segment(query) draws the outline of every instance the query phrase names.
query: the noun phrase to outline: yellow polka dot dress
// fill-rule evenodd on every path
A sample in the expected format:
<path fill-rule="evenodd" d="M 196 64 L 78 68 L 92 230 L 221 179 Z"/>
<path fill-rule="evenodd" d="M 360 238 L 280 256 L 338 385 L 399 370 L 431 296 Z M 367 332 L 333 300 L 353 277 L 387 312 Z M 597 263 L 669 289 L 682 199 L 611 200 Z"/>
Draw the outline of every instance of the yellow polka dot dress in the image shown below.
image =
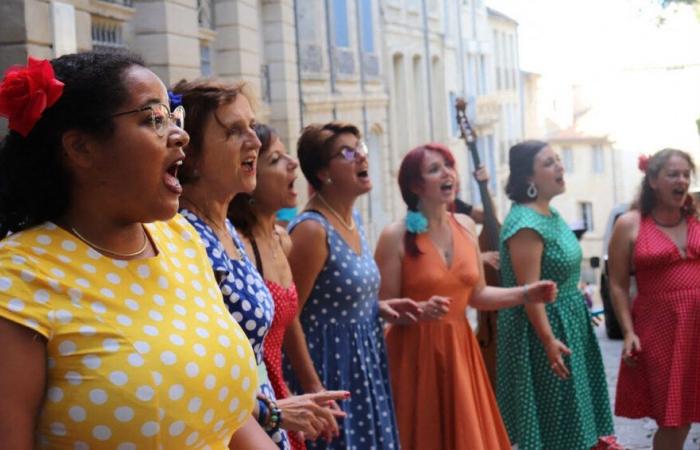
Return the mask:
<path fill-rule="evenodd" d="M 226 449 L 233 433 L 250 416 L 258 383 L 252 349 L 240 327 L 226 310 L 198 235 L 181 216 L 169 221 L 147 224 L 146 229 L 159 251 L 156 257 L 127 261 L 111 259 L 98 253 L 61 228 L 49 223 L 13 235 L 0 242 L 0 316 L 34 330 L 47 339 L 47 381 L 45 403 L 39 418 L 37 443 L 40 448 L 81 450 L 92 449 Z"/>

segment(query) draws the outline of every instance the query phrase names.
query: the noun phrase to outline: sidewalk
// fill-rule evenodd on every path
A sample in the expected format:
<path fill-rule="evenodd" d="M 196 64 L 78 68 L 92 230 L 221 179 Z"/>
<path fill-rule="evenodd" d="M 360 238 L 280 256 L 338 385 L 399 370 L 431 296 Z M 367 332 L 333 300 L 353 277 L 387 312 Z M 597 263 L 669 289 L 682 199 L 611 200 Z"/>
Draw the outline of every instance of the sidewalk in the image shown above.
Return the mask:
<path fill-rule="evenodd" d="M 615 432 L 620 442 L 627 448 L 633 450 L 652 449 L 652 437 L 657 427 L 655 422 L 650 419 L 633 420 L 619 417 L 614 417 Z M 609 340 L 605 334 L 604 323 L 596 328 L 605 367 L 611 403 L 611 408 L 614 403 L 614 398 L 623 341 Z M 692 427 L 685 445 L 684 450 L 700 450 L 700 424 L 696 424 Z"/>

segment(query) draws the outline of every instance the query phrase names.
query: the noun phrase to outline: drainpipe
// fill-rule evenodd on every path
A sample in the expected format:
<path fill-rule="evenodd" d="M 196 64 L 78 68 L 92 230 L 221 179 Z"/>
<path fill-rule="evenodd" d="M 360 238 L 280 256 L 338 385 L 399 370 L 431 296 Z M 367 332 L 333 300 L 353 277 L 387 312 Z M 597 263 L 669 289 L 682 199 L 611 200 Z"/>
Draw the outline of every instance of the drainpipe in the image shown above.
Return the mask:
<path fill-rule="evenodd" d="M 427 6 L 426 0 L 422 0 L 422 4 L 424 35 L 424 42 L 426 58 L 427 87 L 428 85 L 427 94 L 428 103 L 427 107 L 428 113 L 429 133 L 430 141 L 434 140 L 433 124 L 432 85 L 432 78 L 431 73 L 432 61 L 430 55 L 429 35 L 428 24 L 429 24 Z"/>
<path fill-rule="evenodd" d="M 333 121 L 337 120 L 337 114 L 335 101 L 336 87 L 335 61 L 334 54 L 334 39 L 332 35 L 333 30 L 330 9 L 331 7 L 330 0 L 325 0 L 325 15 L 327 34 L 327 41 L 329 62 L 330 80 L 330 89 L 331 97 L 333 100 L 332 115 Z"/>
<path fill-rule="evenodd" d="M 361 24 L 362 19 L 360 9 L 360 3 L 359 0 L 356 4 L 356 29 L 359 60 L 360 80 L 360 85 L 362 97 L 363 130 L 363 135 L 367 137 L 368 129 L 368 124 L 366 102 L 366 82 L 364 58 L 364 48 L 363 50 L 361 35 L 362 35 Z"/>
<path fill-rule="evenodd" d="M 464 48 L 462 24 L 463 23 L 462 18 L 462 7 L 461 0 L 455 0 L 455 4 L 457 8 L 457 16 L 458 41 L 459 59 L 458 57 L 460 74 L 461 78 L 462 92 L 461 96 L 466 99 L 467 91 L 466 72 L 464 59 L 465 55 Z"/>
<path fill-rule="evenodd" d="M 297 82 L 298 94 L 298 101 L 300 125 L 300 129 L 303 129 L 305 125 L 304 120 L 304 112 L 302 82 L 301 53 L 301 49 L 298 19 L 298 0 L 293 0 L 294 16 L 295 42 L 296 57 L 297 59 L 297 74 L 298 78 Z"/>

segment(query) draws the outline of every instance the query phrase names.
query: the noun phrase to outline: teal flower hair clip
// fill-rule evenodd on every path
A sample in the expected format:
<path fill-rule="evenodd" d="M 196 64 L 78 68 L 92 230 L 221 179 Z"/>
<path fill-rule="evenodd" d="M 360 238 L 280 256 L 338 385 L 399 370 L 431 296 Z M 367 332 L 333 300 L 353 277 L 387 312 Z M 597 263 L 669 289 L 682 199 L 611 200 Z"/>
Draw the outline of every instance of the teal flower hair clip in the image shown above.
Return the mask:
<path fill-rule="evenodd" d="M 422 212 L 409 210 L 406 215 L 405 222 L 406 229 L 410 232 L 416 234 L 420 234 L 426 232 L 428 229 L 428 221 L 426 217 Z"/>

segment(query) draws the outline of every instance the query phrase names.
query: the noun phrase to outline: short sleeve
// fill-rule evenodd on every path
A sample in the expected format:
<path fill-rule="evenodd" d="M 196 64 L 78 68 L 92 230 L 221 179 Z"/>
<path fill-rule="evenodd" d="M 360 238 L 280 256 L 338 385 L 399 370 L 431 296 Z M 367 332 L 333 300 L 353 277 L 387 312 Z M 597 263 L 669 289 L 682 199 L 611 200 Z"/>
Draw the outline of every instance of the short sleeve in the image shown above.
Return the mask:
<path fill-rule="evenodd" d="M 25 256 L 8 245 L 8 242 L 3 242 L 0 246 L 0 317 L 22 326 L 32 329 L 48 339 L 51 334 L 51 297 L 57 294 L 37 268 L 34 257 L 30 256 Z"/>
<path fill-rule="evenodd" d="M 544 240 L 545 238 L 541 216 L 527 207 L 519 205 L 514 205 L 503 224 L 501 231 L 500 240 L 501 243 L 505 243 L 522 229 L 530 229 L 536 232 Z"/>

